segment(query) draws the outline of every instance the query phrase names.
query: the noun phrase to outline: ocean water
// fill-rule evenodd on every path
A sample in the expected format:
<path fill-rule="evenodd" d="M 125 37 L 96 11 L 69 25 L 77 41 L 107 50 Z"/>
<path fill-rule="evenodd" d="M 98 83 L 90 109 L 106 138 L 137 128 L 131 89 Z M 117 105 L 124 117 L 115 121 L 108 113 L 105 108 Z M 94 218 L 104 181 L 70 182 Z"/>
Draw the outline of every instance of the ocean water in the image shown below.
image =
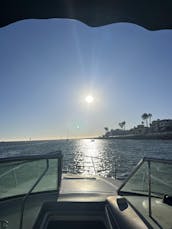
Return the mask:
<path fill-rule="evenodd" d="M 137 164 L 143 157 L 148 157 L 168 159 L 172 159 L 172 141 L 168 140 L 124 140 L 120 139 L 112 140 L 98 139 L 94 140 L 88 139 L 83 139 L 79 140 L 70 140 L 42 141 L 20 142 L 0 142 L 0 158 L 9 157 L 17 155 L 43 154 L 47 153 L 60 150 L 63 155 L 63 169 L 70 172 L 84 174 L 97 174 L 105 176 L 111 176 L 116 177 L 119 179 L 125 179 Z"/>

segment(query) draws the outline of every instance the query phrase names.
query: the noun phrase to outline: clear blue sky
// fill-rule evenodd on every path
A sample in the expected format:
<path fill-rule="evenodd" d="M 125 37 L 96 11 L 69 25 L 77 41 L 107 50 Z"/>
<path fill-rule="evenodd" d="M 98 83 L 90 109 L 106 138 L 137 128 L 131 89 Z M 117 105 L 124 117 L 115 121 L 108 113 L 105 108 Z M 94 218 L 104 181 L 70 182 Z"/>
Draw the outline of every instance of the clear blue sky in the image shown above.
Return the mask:
<path fill-rule="evenodd" d="M 153 119 L 172 118 L 172 31 L 168 30 L 152 32 L 135 25 L 124 23 L 115 24 L 96 28 L 92 28 L 74 20 L 50 19 L 52 20 L 30 20 L 18 22 L 0 29 L 0 140 L 15 140 L 32 138 L 33 139 L 44 139 L 68 137 L 84 137 L 100 135 L 104 133 L 104 126 L 111 128 L 119 128 L 118 123 L 125 120 L 127 129 L 141 123 L 141 115 L 145 112 L 153 114 Z M 84 101 L 86 94 L 92 94 L 94 101 L 91 105 Z"/>

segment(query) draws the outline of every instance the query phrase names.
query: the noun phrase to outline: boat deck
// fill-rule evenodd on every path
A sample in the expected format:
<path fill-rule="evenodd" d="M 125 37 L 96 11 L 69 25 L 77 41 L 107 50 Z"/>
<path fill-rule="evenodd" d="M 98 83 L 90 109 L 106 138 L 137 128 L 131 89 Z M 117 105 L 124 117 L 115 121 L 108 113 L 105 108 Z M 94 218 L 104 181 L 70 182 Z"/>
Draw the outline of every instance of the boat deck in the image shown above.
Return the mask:
<path fill-rule="evenodd" d="M 119 184 L 119 182 L 115 183 L 114 179 L 107 178 L 82 176 L 78 175 L 67 174 L 63 174 L 62 179 L 61 188 L 60 193 L 58 198 L 57 193 L 53 192 L 51 194 L 47 193 L 41 194 L 31 194 L 26 202 L 24 213 L 24 224 L 23 229 L 31 229 L 41 208 L 43 203 L 48 202 L 57 202 L 57 198 L 59 202 L 105 202 L 106 198 L 111 195 L 115 195 Z M 9 222 L 8 229 L 19 229 L 20 214 L 21 210 L 21 205 L 23 198 L 19 197 L 17 198 L 13 198 L 6 200 L 1 200 L 0 206 L 0 220 L 6 220 Z"/>
<path fill-rule="evenodd" d="M 68 174 L 63 174 L 60 194 L 73 193 L 90 193 L 105 194 L 109 195 L 110 194 L 116 194 L 116 192 L 120 184 L 120 182 L 115 180 L 112 178 L 105 178 L 97 176 L 87 176 Z"/>

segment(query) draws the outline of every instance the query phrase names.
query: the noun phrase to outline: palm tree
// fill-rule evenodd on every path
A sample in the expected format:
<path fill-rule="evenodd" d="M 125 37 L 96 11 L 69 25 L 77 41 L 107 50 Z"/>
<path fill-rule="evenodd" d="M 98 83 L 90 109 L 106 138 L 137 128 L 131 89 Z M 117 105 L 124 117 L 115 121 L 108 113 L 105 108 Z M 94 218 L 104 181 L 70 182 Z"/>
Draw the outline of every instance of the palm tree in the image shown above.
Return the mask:
<path fill-rule="evenodd" d="M 104 129 L 107 133 L 109 131 L 108 127 L 104 127 Z"/>
<path fill-rule="evenodd" d="M 124 121 L 122 123 L 124 131 L 125 129 L 126 122 Z"/>
<path fill-rule="evenodd" d="M 148 114 L 149 122 L 149 126 L 151 123 L 152 114 L 150 113 Z"/>
<path fill-rule="evenodd" d="M 122 122 L 120 122 L 119 125 L 121 128 L 122 129 L 126 130 L 125 129 L 126 122 L 124 121 Z"/>
<path fill-rule="evenodd" d="M 118 124 L 120 127 L 121 129 L 122 127 L 122 123 L 118 123 Z"/>
<path fill-rule="evenodd" d="M 141 117 L 142 117 L 143 121 L 147 122 L 146 123 L 147 128 L 148 126 L 148 114 L 147 113 L 143 113 Z"/>
<path fill-rule="evenodd" d="M 104 127 L 104 129 L 106 133 L 105 132 L 105 137 L 109 137 L 110 132 L 109 134 L 109 128 L 108 127 Z"/>

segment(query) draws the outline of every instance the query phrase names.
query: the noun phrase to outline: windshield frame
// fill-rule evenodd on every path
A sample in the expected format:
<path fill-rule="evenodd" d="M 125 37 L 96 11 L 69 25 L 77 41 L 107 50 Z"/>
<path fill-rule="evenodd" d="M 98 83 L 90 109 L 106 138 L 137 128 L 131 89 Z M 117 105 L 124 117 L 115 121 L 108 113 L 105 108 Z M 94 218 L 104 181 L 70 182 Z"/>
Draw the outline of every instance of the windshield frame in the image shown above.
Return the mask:
<path fill-rule="evenodd" d="M 55 152 L 50 152 L 46 154 L 36 154 L 26 155 L 22 155 L 7 157 L 0 158 L 0 164 L 14 162 L 14 163 L 17 162 L 23 161 L 23 163 L 31 162 L 34 161 L 39 160 L 43 160 L 58 159 L 58 163 L 57 168 L 58 169 L 57 173 L 57 188 L 56 186 L 57 195 L 59 195 L 61 183 L 62 175 L 62 159 L 63 157 L 61 151 L 53 151 Z M 22 193 L 24 194 L 15 195 L 7 197 L 1 198 L 0 201 L 6 200 L 9 199 L 16 198 L 20 197 L 25 196 L 28 194 L 26 193 Z M 28 195 L 33 195 L 42 193 L 53 192 L 46 190 L 48 191 L 32 192 Z M 43 178 L 42 176 L 41 180 Z"/>
<path fill-rule="evenodd" d="M 127 178 L 121 185 L 118 189 L 117 192 L 120 195 L 125 195 L 126 193 L 129 194 L 130 192 L 132 196 L 132 192 L 129 191 L 129 192 L 122 191 L 122 189 L 128 182 L 136 173 L 142 166 L 145 162 L 148 162 L 148 184 L 149 186 L 148 191 L 148 195 L 153 196 L 155 196 L 151 194 L 151 171 L 150 166 L 151 162 L 166 164 L 172 164 L 172 160 L 165 159 L 155 158 L 144 157 L 143 159 L 139 161 L 139 162 L 128 177 Z M 136 193 L 133 192 L 134 196 Z M 138 195 L 141 195 L 141 193 L 139 194 L 138 192 Z M 147 194 L 142 194 L 145 195 Z M 158 195 L 157 196 L 158 198 Z"/>

